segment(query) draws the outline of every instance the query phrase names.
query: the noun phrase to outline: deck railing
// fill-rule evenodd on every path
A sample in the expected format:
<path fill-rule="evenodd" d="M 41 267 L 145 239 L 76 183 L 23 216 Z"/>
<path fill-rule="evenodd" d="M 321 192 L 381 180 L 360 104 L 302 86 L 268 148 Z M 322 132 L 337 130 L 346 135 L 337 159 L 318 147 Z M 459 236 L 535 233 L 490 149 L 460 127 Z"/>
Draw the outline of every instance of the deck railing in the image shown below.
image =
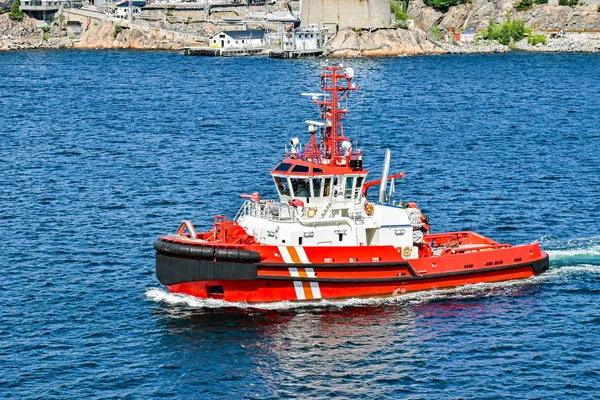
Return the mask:
<path fill-rule="evenodd" d="M 275 221 L 297 221 L 298 209 L 285 203 L 269 201 L 264 201 L 254 202 L 250 200 L 246 200 L 236 215 L 234 219 L 236 222 L 243 216 L 250 216 L 258 218 L 263 218 Z"/>

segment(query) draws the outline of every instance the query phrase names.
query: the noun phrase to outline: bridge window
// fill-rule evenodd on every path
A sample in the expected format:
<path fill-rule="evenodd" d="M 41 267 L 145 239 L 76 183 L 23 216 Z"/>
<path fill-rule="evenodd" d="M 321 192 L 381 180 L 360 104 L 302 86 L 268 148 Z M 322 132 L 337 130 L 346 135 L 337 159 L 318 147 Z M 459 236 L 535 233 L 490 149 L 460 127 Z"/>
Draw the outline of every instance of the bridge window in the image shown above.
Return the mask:
<path fill-rule="evenodd" d="M 289 163 L 280 163 L 275 169 L 275 171 L 280 171 L 284 172 L 288 171 L 291 166 L 291 164 Z"/>
<path fill-rule="evenodd" d="M 321 191 L 322 182 L 322 178 L 315 178 L 312 180 L 313 190 L 313 197 L 320 197 Z"/>
<path fill-rule="evenodd" d="M 293 196 L 298 197 L 310 197 L 310 188 L 309 179 L 303 178 L 292 178 L 290 179 L 292 187 Z"/>
<path fill-rule="evenodd" d="M 358 178 L 357 176 L 356 184 L 354 192 L 354 196 L 355 198 L 359 198 L 360 196 L 362 186 L 364 179 L 364 177 L 363 176 L 359 176 Z"/>
<path fill-rule="evenodd" d="M 291 172 L 309 172 L 309 167 L 307 166 L 299 165 L 295 165 L 292 170 Z"/>
<path fill-rule="evenodd" d="M 345 184 L 345 191 L 344 198 L 347 199 L 351 199 L 352 197 L 352 191 L 353 187 L 354 177 L 346 177 Z"/>
<path fill-rule="evenodd" d="M 288 183 L 287 178 L 276 176 L 274 178 L 278 191 L 280 195 L 289 196 L 290 196 L 290 191 Z"/>
<path fill-rule="evenodd" d="M 331 178 L 329 177 L 327 178 L 325 178 L 324 187 L 323 197 L 327 197 L 330 195 L 331 183 Z"/>

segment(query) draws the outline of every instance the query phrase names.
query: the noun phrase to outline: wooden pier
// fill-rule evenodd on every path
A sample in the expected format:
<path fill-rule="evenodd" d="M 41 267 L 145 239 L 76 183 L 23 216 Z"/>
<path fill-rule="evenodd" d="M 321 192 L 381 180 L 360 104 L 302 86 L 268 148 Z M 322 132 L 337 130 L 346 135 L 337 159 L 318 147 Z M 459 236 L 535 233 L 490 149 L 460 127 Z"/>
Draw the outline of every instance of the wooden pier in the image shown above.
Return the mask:
<path fill-rule="evenodd" d="M 264 48 L 226 48 L 204 47 L 185 47 L 183 50 L 183 54 L 187 56 L 214 56 L 218 57 L 237 56 L 243 56 L 258 55 L 264 53 Z"/>
<path fill-rule="evenodd" d="M 269 58 L 292 59 L 306 57 L 317 57 L 323 55 L 323 49 L 303 50 L 282 50 L 278 49 L 276 50 L 270 50 L 268 54 Z"/>

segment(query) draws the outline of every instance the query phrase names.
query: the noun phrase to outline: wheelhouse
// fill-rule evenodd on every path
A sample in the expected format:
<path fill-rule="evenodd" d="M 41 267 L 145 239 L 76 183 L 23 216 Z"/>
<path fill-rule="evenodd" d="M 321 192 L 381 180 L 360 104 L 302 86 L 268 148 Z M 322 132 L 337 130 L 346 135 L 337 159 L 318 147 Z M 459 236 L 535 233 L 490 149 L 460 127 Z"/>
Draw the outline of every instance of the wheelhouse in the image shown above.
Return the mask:
<path fill-rule="evenodd" d="M 360 200 L 367 173 L 366 170 L 347 167 L 318 165 L 300 160 L 286 159 L 270 171 L 282 203 L 294 199 L 298 199 L 309 203 L 331 201 L 336 199 L 343 200 Z"/>

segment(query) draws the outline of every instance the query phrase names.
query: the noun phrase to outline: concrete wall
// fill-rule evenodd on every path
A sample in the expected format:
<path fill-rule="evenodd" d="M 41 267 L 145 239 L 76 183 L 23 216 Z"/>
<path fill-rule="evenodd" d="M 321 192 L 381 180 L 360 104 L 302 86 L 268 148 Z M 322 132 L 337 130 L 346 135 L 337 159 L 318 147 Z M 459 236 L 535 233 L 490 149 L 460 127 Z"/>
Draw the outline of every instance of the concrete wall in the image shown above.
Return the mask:
<path fill-rule="evenodd" d="M 336 33 L 336 26 L 340 29 L 349 27 L 360 28 L 366 28 L 387 27 L 390 23 L 390 0 L 301 0 L 301 23 L 303 26 L 316 25 L 329 28 L 332 33 Z"/>

